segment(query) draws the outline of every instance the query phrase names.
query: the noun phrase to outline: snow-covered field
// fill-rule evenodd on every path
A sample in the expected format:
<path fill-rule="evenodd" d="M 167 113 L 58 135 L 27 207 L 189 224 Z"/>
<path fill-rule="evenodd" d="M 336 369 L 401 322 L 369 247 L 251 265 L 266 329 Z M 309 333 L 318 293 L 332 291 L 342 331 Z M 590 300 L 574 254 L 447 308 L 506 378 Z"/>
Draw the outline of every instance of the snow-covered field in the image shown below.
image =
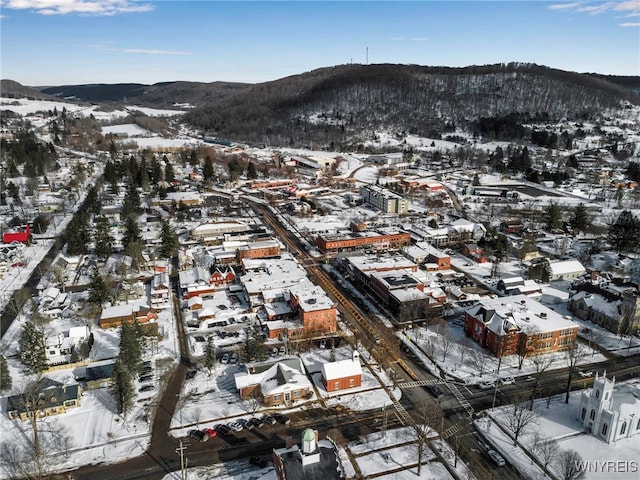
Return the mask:
<path fill-rule="evenodd" d="M 22 116 L 34 115 L 38 112 L 46 112 L 56 110 L 60 113 L 64 109 L 69 112 L 84 116 L 88 116 L 92 115 L 98 120 L 112 120 L 118 118 L 125 117 L 134 111 L 139 111 L 149 116 L 162 117 L 180 115 L 186 112 L 183 110 L 178 110 L 158 109 L 134 106 L 126 106 L 123 110 L 117 109 L 107 112 L 103 111 L 99 106 L 83 105 L 61 101 L 34 100 L 0 97 L 0 108 L 10 110 Z"/>

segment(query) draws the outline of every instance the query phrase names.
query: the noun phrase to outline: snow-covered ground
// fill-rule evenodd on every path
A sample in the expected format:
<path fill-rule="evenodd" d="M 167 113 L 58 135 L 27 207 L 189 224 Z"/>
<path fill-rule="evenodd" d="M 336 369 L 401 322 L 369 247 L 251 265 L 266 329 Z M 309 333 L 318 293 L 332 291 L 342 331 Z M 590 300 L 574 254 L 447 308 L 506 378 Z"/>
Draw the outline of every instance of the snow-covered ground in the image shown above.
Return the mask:
<path fill-rule="evenodd" d="M 202 428 L 242 418 L 249 418 L 261 413 L 261 408 L 257 409 L 254 401 L 239 401 L 234 375 L 244 370 L 244 365 L 231 365 L 217 364 L 210 374 L 206 371 L 199 371 L 194 378 L 186 381 L 175 413 L 171 423 L 172 435 L 179 437 L 184 436 L 195 426 Z M 319 377 L 320 362 L 330 361 L 330 350 L 314 350 L 300 355 L 306 369 L 313 379 L 316 392 L 312 398 L 282 412 L 288 412 L 304 410 L 308 408 L 315 408 L 321 405 L 334 406 L 339 404 L 354 410 L 368 410 L 389 406 L 392 402 L 384 387 L 390 383 L 389 378 L 375 365 L 363 365 L 362 386 L 333 393 L 326 392 Z M 347 347 L 335 348 L 335 360 L 351 358 L 351 350 Z M 394 394 L 398 399 L 401 393 L 397 389 Z"/>
<path fill-rule="evenodd" d="M 82 105 L 61 101 L 34 100 L 0 97 L 0 105 L 3 109 L 10 110 L 22 116 L 34 115 L 38 112 L 47 112 L 56 109 L 60 114 L 64 108 L 71 113 L 83 116 L 88 116 L 92 115 L 98 120 L 112 120 L 118 118 L 125 117 L 134 111 L 139 111 L 149 116 L 163 117 L 179 115 L 186 112 L 182 110 L 157 109 L 144 107 L 132 106 L 127 106 L 122 109 L 117 109 L 107 112 L 102 110 L 99 106 L 91 105 Z"/>
<path fill-rule="evenodd" d="M 475 424 L 480 433 L 511 463 L 528 478 L 535 480 L 545 478 L 541 468 L 534 464 L 524 449 L 533 451 L 534 432 L 538 432 L 548 439 L 557 440 L 560 450 L 576 450 L 583 460 L 593 462 L 612 462 L 629 467 L 633 466 L 631 462 L 636 462 L 635 470 L 625 472 L 619 471 L 614 473 L 611 469 L 597 472 L 594 468 L 586 472 L 585 480 L 638 480 L 638 460 L 640 456 L 640 443 L 637 436 L 609 444 L 585 432 L 577 417 L 579 408 L 581 391 L 571 392 L 569 404 L 565 403 L 564 395 L 554 396 L 547 407 L 547 400 L 537 400 L 534 405 L 536 415 L 535 422 L 518 437 L 519 446 L 513 446 L 513 440 L 504 430 L 508 431 L 507 423 L 509 406 L 503 406 L 488 411 L 488 417 L 477 420 Z M 552 466 L 552 472 L 559 476 L 557 468 Z M 496 422 L 503 426 L 504 431 L 497 426 Z"/>

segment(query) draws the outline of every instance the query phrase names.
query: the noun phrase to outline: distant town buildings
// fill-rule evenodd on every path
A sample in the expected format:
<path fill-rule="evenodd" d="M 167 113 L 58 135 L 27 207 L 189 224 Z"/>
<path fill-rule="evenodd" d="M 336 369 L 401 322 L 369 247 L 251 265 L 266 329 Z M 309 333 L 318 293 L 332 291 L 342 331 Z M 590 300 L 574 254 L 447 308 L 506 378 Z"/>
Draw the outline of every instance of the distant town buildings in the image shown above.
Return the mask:
<path fill-rule="evenodd" d="M 390 191 L 388 189 L 375 185 L 365 185 L 360 188 L 360 196 L 363 198 L 364 202 L 385 213 L 407 214 L 409 206 L 409 201 L 400 195 Z"/>

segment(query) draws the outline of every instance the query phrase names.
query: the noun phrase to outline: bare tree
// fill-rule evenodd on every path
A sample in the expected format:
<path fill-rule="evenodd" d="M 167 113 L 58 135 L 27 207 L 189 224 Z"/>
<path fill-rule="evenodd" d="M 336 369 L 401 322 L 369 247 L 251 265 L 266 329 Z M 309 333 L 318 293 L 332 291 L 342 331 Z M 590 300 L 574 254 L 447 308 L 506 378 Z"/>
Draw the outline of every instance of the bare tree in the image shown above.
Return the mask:
<path fill-rule="evenodd" d="M 558 454 L 555 464 L 562 480 L 580 480 L 586 477 L 586 473 L 583 467 L 583 461 L 579 453 L 574 450 L 565 450 Z"/>
<path fill-rule="evenodd" d="M 518 368 L 521 370 L 525 359 L 532 354 L 535 353 L 536 347 L 536 334 L 530 333 L 526 335 L 520 335 L 518 342 L 517 348 L 516 352 L 518 356 Z"/>
<path fill-rule="evenodd" d="M 196 424 L 198 427 L 200 421 L 202 417 L 202 410 L 197 406 L 195 407 L 189 411 L 189 418 L 191 422 Z"/>
<path fill-rule="evenodd" d="M 535 368 L 534 378 L 534 382 L 531 391 L 531 395 L 529 401 L 529 410 L 533 410 L 534 401 L 539 392 L 541 388 L 542 379 L 545 373 L 551 366 L 554 362 L 554 358 L 548 355 L 539 355 L 533 359 L 533 363 Z"/>
<path fill-rule="evenodd" d="M 569 398 L 571 389 L 571 385 L 576 366 L 581 359 L 585 357 L 586 353 L 576 339 L 566 352 L 566 356 L 569 370 L 568 374 L 566 392 L 565 399 L 565 403 L 569 404 Z"/>
<path fill-rule="evenodd" d="M 448 354 L 455 345 L 456 341 L 454 334 L 448 329 L 445 322 L 441 322 L 436 329 L 436 333 L 438 333 L 438 337 L 440 341 L 440 345 L 442 349 L 442 362 L 445 362 Z"/>
<path fill-rule="evenodd" d="M 537 455 L 539 460 L 543 465 L 546 474 L 547 466 L 557 460 L 559 453 L 559 446 L 557 441 L 546 437 L 538 432 L 535 431 L 533 441 L 533 450 Z"/>
<path fill-rule="evenodd" d="M 26 413 L 26 421 L 30 428 L 25 429 L 25 435 L 9 442 L 3 442 L 0 446 L 0 466 L 11 478 L 23 478 L 31 480 L 41 480 L 47 477 L 59 462 L 68 457 L 69 449 L 72 445 L 71 438 L 62 425 L 41 415 L 38 409 L 40 394 L 40 386 L 39 379 L 31 380 L 21 387 L 18 396 L 19 402 Z"/>
<path fill-rule="evenodd" d="M 480 378 L 484 375 L 488 360 L 487 356 L 481 351 L 473 350 L 473 360 L 474 364 L 478 370 Z"/>
<path fill-rule="evenodd" d="M 435 431 L 441 422 L 442 416 L 441 410 L 424 408 L 414 412 L 415 423 L 410 424 L 412 440 L 414 440 L 418 450 L 417 455 L 417 476 L 419 477 L 421 473 L 421 466 L 425 451 L 425 447 L 429 438 L 432 438 L 436 435 Z"/>
<path fill-rule="evenodd" d="M 460 357 L 460 364 L 464 366 L 464 360 L 466 355 L 469 351 L 470 350 L 471 342 L 469 338 L 468 337 L 464 337 L 457 345 L 457 349 Z"/>
<path fill-rule="evenodd" d="M 526 402 L 522 401 L 515 401 L 507 411 L 506 414 L 507 427 L 514 437 L 513 445 L 515 446 L 521 433 L 536 423 L 536 414 L 531 410 L 527 408 Z"/>
<path fill-rule="evenodd" d="M 251 391 L 250 397 L 245 400 L 244 404 L 247 411 L 254 414 L 259 410 L 262 404 L 261 399 L 261 393 L 259 388 L 256 388 Z"/>

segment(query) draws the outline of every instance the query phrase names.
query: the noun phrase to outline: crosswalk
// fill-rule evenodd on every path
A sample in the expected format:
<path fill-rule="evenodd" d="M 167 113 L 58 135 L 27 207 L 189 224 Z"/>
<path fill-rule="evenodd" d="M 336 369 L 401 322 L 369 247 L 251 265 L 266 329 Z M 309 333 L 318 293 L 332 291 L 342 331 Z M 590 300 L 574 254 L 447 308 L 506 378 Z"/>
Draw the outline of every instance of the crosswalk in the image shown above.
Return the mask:
<path fill-rule="evenodd" d="M 400 418 L 402 425 L 405 426 L 415 424 L 413 419 L 401 403 L 394 399 L 393 400 L 393 404 Z"/>
<path fill-rule="evenodd" d="M 467 400 L 461 393 L 456 385 L 450 382 L 446 382 L 446 384 L 449 389 L 453 394 L 460 404 L 465 410 L 470 418 L 473 416 L 475 412 L 473 408 Z"/>
<path fill-rule="evenodd" d="M 397 386 L 400 388 L 407 388 L 427 386 L 441 384 L 445 383 L 444 380 L 437 379 L 428 380 L 416 381 L 398 383 Z"/>

